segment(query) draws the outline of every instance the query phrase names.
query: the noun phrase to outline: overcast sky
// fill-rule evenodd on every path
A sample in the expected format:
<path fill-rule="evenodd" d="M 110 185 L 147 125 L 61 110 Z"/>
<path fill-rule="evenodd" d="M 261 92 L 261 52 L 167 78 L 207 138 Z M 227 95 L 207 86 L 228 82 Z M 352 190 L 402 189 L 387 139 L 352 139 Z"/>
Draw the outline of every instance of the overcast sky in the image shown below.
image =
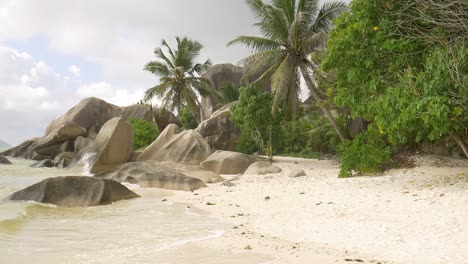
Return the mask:
<path fill-rule="evenodd" d="M 150 74 L 142 70 L 145 63 L 153 58 L 152 50 L 158 46 L 163 38 L 172 41 L 175 36 L 187 36 L 200 42 L 205 46 L 199 61 L 209 58 L 215 63 L 235 63 L 248 54 L 248 50 L 240 46 L 227 48 L 226 43 L 237 36 L 257 34 L 252 25 L 254 21 L 244 0 L 98 0 L 0 0 L 0 138 L 13 145 L 33 137 L 42 135 L 48 123 L 62 114 L 85 97 L 95 96 L 118 105 L 129 105 L 141 100 L 144 90 L 155 84 L 157 80 Z"/>

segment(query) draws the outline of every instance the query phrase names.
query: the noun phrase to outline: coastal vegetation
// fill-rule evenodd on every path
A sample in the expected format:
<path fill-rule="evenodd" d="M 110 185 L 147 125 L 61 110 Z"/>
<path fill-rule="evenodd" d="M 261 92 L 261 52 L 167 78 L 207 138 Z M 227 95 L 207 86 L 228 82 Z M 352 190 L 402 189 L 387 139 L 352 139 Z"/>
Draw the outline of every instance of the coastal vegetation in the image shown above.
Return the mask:
<path fill-rule="evenodd" d="M 162 47 L 157 48 L 153 51 L 158 60 L 148 62 L 144 68 L 144 70 L 148 71 L 159 77 L 159 84 L 147 90 L 145 94 L 144 101 L 149 102 L 155 97 L 159 98 L 162 102 L 162 107 L 166 109 L 180 113 L 183 108 L 189 109 L 198 122 L 199 120 L 200 103 L 198 97 L 212 92 L 209 81 L 200 75 L 207 71 L 212 64 L 210 60 L 207 60 L 203 63 L 195 63 L 194 60 L 199 56 L 203 46 L 198 42 L 185 37 L 184 38 L 176 37 L 177 48 L 173 49 L 164 39 L 162 42 Z"/>
<path fill-rule="evenodd" d="M 229 42 L 228 46 L 240 44 L 249 48 L 252 53 L 240 62 L 244 68 L 240 85 L 228 82 L 216 91 L 212 82 L 202 76 L 211 66 L 210 59 L 201 65 L 194 62 L 203 45 L 187 38 L 177 38 L 177 49 L 172 49 L 166 41 L 161 42 L 168 55 L 160 47 L 154 51 L 159 60 L 148 63 L 144 69 L 160 77 L 160 84 L 146 91 L 145 101 L 158 97 L 164 108 L 177 111 L 185 129 L 195 129 L 200 121 L 200 97 L 216 96 L 217 109 L 228 103 L 236 102 L 232 109 L 231 120 L 240 131 L 236 150 L 249 154 L 258 153 L 268 156 L 279 155 L 313 158 L 335 153 L 342 159 L 340 177 L 351 177 L 353 172 L 367 174 L 378 172 L 395 165 L 391 157 L 403 151 L 415 151 L 425 144 L 445 144 L 445 148 L 468 155 L 467 143 L 468 133 L 468 93 L 467 2 L 463 0 L 449 1 L 445 0 L 415 1 L 406 0 L 384 1 L 353 0 L 349 7 L 340 1 L 321 3 L 317 0 L 277 0 L 269 2 L 260 0 L 246 0 L 247 4 L 253 13 L 260 36 L 240 36 Z M 307 97 L 301 96 L 303 87 L 308 91 Z M 360 125 L 358 131 L 351 131 L 358 121 Z"/>
<path fill-rule="evenodd" d="M 136 118 L 130 118 L 128 121 L 131 126 L 132 126 L 134 133 L 133 147 L 135 151 L 136 150 L 146 147 L 152 143 L 158 136 L 159 132 L 156 126 L 151 122 L 150 122 Z"/>

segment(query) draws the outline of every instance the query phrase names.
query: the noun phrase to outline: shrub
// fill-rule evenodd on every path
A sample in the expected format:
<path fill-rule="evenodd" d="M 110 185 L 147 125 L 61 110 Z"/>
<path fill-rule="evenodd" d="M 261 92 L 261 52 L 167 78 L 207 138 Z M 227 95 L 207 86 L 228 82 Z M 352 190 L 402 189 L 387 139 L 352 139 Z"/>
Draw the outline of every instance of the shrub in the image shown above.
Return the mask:
<path fill-rule="evenodd" d="M 179 114 L 179 119 L 185 129 L 193 129 L 197 128 L 198 124 L 191 112 L 188 108 L 183 108 Z"/>
<path fill-rule="evenodd" d="M 134 147 L 133 145 L 134 150 L 139 150 L 137 149 L 143 148 L 149 145 L 158 137 L 159 133 L 158 129 L 156 127 L 153 123 L 139 119 L 135 118 L 130 118 L 128 121 L 133 128 L 134 130 Z"/>
<path fill-rule="evenodd" d="M 344 178 L 352 176 L 353 171 L 364 174 L 370 174 L 383 171 L 384 167 L 391 163 L 391 150 L 389 146 L 387 146 L 377 131 L 373 129 L 359 135 L 352 141 L 347 141 L 341 145 L 339 151 L 342 156 L 341 165 L 341 169 L 339 175 L 340 178 Z"/>
<path fill-rule="evenodd" d="M 240 92 L 239 103 L 232 108 L 232 121 L 240 129 L 240 137 L 237 150 L 241 152 L 248 153 L 258 150 L 269 157 L 271 160 L 273 152 L 273 139 L 279 130 L 277 126 L 279 122 L 271 113 L 273 98 L 272 94 L 261 91 L 258 87 L 252 85 L 250 86 L 240 88 Z"/>

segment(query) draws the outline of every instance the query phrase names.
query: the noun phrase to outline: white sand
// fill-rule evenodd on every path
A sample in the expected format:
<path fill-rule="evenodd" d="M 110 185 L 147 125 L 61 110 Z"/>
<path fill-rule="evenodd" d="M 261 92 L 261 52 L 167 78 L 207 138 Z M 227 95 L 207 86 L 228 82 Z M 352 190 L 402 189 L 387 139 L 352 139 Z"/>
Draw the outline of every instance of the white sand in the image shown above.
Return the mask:
<path fill-rule="evenodd" d="M 468 263 L 468 161 L 427 156 L 417 159 L 417 168 L 393 170 L 382 176 L 338 179 L 338 163 L 334 161 L 279 158 L 275 165 L 283 169 L 283 173 L 267 175 L 243 175 L 230 187 L 214 184 L 193 193 L 179 192 L 167 199 L 173 202 L 187 202 L 220 218 L 234 226 L 221 238 L 198 242 L 197 246 L 222 249 L 234 252 L 249 252 L 274 256 L 274 263 L 360 263 L 351 260 L 361 260 L 365 263 Z M 292 179 L 287 176 L 290 170 L 303 168 L 308 176 Z M 216 205 L 207 205 L 208 201 Z M 234 176 L 225 176 L 229 179 Z"/>

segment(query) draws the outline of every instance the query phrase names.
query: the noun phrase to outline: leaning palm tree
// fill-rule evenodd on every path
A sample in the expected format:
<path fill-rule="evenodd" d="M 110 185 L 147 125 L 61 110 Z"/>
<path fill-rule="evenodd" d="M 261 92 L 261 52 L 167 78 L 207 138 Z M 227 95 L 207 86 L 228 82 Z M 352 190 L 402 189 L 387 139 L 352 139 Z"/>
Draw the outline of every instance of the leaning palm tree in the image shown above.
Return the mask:
<path fill-rule="evenodd" d="M 182 38 L 176 37 L 177 45 L 176 49 L 171 48 L 165 40 L 162 41 L 162 47 L 154 49 L 157 60 L 148 62 L 143 69 L 158 76 L 160 83 L 145 92 L 144 101 L 149 102 L 155 97 L 162 101 L 162 107 L 172 111 L 177 110 L 179 114 L 183 108 L 187 107 L 195 118 L 199 121 L 200 104 L 198 99 L 200 95 L 206 95 L 211 93 L 211 85 L 210 81 L 200 76 L 212 65 L 210 60 L 207 60 L 203 63 L 194 63 L 195 58 L 198 57 L 203 46 L 199 42 L 191 40 L 186 37 Z"/>
<path fill-rule="evenodd" d="M 241 36 L 228 43 L 228 46 L 235 44 L 243 44 L 252 50 L 253 54 L 241 60 L 248 68 L 244 76 L 244 80 L 254 80 L 254 83 L 261 83 L 270 79 L 272 91 L 275 95 L 272 111 L 275 115 L 282 106 L 288 118 L 296 119 L 299 102 L 301 75 L 305 81 L 311 96 L 335 129 L 343 142 L 347 138 L 330 112 L 325 106 L 320 96 L 313 72 L 319 67 L 310 60 L 310 54 L 317 50 L 324 49 L 327 34 L 333 27 L 332 20 L 348 10 L 346 4 L 339 2 L 328 2 L 319 7 L 319 0 L 272 0 L 270 4 L 260 0 L 246 0 L 258 23 L 255 24 L 259 29 L 262 36 Z"/>

